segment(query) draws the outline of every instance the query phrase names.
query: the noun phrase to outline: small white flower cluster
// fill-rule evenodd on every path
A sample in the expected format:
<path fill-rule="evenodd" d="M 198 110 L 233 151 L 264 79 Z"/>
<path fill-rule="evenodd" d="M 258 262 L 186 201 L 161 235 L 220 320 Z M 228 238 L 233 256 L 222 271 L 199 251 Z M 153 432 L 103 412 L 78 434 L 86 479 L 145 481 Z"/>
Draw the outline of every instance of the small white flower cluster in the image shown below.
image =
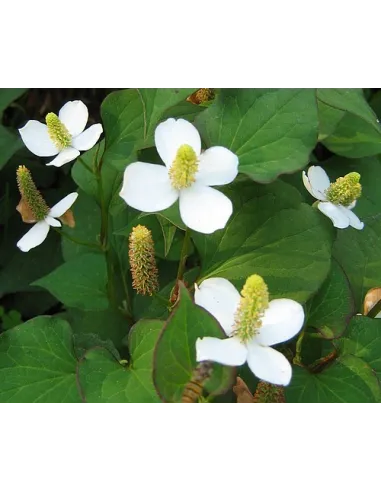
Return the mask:
<path fill-rule="evenodd" d="M 126 166 L 120 197 L 130 206 L 140 211 L 151 213 L 162 211 L 170 207 L 178 200 L 181 219 L 187 227 L 202 234 L 210 234 L 225 227 L 232 214 L 233 208 L 231 200 L 213 187 L 231 183 L 238 174 L 238 157 L 228 149 L 220 146 L 212 147 L 202 152 L 201 138 L 196 128 L 186 120 L 170 118 L 157 126 L 155 133 L 155 145 L 164 165 L 140 162 L 135 162 Z M 247 362 L 251 370 L 258 378 L 274 384 L 285 385 L 289 384 L 292 372 L 291 365 L 284 355 L 271 347 L 276 344 L 289 340 L 302 329 L 304 322 L 304 312 L 301 304 L 289 299 L 276 299 L 271 301 L 261 317 L 260 326 L 249 339 L 243 341 L 235 331 L 237 313 L 242 297 L 234 286 L 225 278 L 208 278 L 195 288 L 195 302 L 213 315 L 221 325 L 228 338 L 220 339 L 209 337 L 198 339 L 196 344 L 197 362 L 208 360 L 231 366 L 239 366 Z M 64 105 L 57 116 L 47 117 L 47 125 L 33 120 L 20 129 L 21 137 L 30 151 L 41 157 L 57 156 L 48 164 L 59 167 L 77 158 L 81 151 L 88 150 L 95 145 L 103 131 L 102 125 L 96 124 L 84 131 L 88 118 L 88 110 L 81 101 L 71 101 Z M 337 228 L 353 227 L 361 230 L 365 226 L 352 211 L 356 201 L 346 206 L 339 203 L 332 203 L 326 195 L 331 184 L 325 171 L 320 166 L 310 166 L 307 174 L 303 171 L 303 182 L 308 191 L 319 201 L 317 206 L 321 212 L 329 217 Z M 51 226 L 58 227 L 62 225 L 55 219 L 66 213 L 79 194 L 71 193 L 52 208 L 46 218 L 36 224 L 17 244 L 22 251 L 27 251 L 43 242 Z"/>

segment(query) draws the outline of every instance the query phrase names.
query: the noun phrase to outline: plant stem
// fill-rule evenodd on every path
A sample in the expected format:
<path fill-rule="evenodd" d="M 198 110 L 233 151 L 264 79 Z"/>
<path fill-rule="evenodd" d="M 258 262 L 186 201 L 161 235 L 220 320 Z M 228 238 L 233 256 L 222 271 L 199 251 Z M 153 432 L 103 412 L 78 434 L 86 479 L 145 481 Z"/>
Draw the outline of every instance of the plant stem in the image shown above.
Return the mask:
<path fill-rule="evenodd" d="M 302 346 L 303 339 L 305 334 L 303 329 L 303 331 L 300 334 L 297 340 L 296 345 L 296 353 L 294 358 L 293 361 L 294 364 L 301 366 L 302 364 L 301 354 Z"/>
<path fill-rule="evenodd" d="M 177 274 L 176 283 L 175 285 L 177 285 L 178 281 L 183 279 L 183 277 L 185 270 L 186 261 L 188 254 L 189 245 L 190 239 L 190 230 L 188 227 L 185 232 L 181 253 L 181 256 Z"/>
<path fill-rule="evenodd" d="M 98 249 L 103 250 L 102 245 L 98 243 L 94 243 L 85 241 L 83 241 L 68 234 L 64 232 L 57 228 L 53 228 L 57 233 L 73 242 L 73 243 L 89 247 Z"/>

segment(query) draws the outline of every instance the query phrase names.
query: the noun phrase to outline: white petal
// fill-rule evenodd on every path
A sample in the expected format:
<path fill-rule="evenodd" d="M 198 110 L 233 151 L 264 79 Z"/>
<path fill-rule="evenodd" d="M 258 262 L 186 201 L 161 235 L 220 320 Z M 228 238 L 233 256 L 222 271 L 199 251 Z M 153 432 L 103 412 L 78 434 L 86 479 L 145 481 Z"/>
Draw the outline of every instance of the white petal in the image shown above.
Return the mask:
<path fill-rule="evenodd" d="M 228 336 L 233 332 L 234 320 L 235 313 L 240 303 L 241 297 L 238 291 L 231 282 L 223 278 L 210 278 L 203 281 L 198 288 L 196 284 L 194 299 L 196 304 L 204 308 L 216 318 Z"/>
<path fill-rule="evenodd" d="M 248 344 L 248 350 L 247 361 L 250 368 L 257 378 L 270 383 L 285 386 L 289 384 L 292 374 L 292 369 L 290 364 L 284 355 L 270 347 L 264 347 L 252 342 Z"/>
<path fill-rule="evenodd" d="M 199 167 L 196 176 L 196 182 L 200 184 L 212 186 L 215 185 L 224 185 L 232 182 L 236 177 L 238 173 L 238 167 L 239 161 L 237 156 L 227 148 L 216 146 L 208 149 L 202 153 L 199 159 Z"/>
<path fill-rule="evenodd" d="M 100 137 L 103 131 L 103 128 L 101 124 L 94 124 L 87 129 L 76 137 L 73 138 L 71 145 L 76 149 L 80 151 L 86 151 L 92 148 L 96 144 Z"/>
<path fill-rule="evenodd" d="M 361 230 L 364 228 L 364 223 L 360 221 L 356 214 L 353 213 L 349 207 L 345 207 L 340 205 L 337 207 L 339 207 L 343 214 L 344 214 L 348 217 L 349 221 L 349 223 L 352 227 L 356 229 Z"/>
<path fill-rule="evenodd" d="M 69 210 L 78 197 L 78 193 L 76 192 L 72 192 L 74 193 L 71 193 L 61 200 L 55 205 L 50 209 L 49 216 L 52 217 L 56 218 L 60 217 L 68 210 Z"/>
<path fill-rule="evenodd" d="M 67 163 L 72 161 L 77 158 L 80 154 L 80 152 L 72 147 L 68 147 L 63 150 L 59 153 L 55 159 L 54 159 L 45 165 L 50 166 L 60 167 Z"/>
<path fill-rule="evenodd" d="M 202 185 L 195 184 L 189 188 L 180 191 L 180 214 L 183 221 L 188 227 L 198 232 L 209 234 L 214 232 L 219 229 L 223 229 L 231 216 L 233 209 L 231 200 L 218 190 Z"/>
<path fill-rule="evenodd" d="M 22 128 L 18 130 L 24 143 L 29 150 L 36 155 L 42 157 L 46 157 L 53 156 L 58 154 L 59 150 L 50 138 L 48 132 L 47 126 L 44 124 L 35 120 L 31 120 Z"/>
<path fill-rule="evenodd" d="M 189 122 L 183 119 L 177 119 L 171 118 L 159 124 L 155 131 L 155 145 L 160 156 L 166 166 L 170 167 L 180 146 L 186 144 L 190 145 L 199 157 L 201 150 L 201 139 L 197 129 Z"/>
<path fill-rule="evenodd" d="M 135 162 L 127 166 L 124 172 L 123 186 L 120 195 L 128 205 L 138 210 L 145 212 L 157 212 L 168 208 L 178 199 L 178 192 L 171 185 L 167 168 L 163 166 L 139 162 Z"/>
<path fill-rule="evenodd" d="M 318 199 L 318 200 L 323 199 L 321 194 L 319 193 L 315 194 L 315 193 L 311 186 L 308 178 L 305 172 L 306 171 L 303 171 L 302 176 L 303 182 L 305 187 L 311 195 Z"/>
<path fill-rule="evenodd" d="M 81 133 L 84 129 L 87 123 L 88 119 L 88 110 L 85 104 L 81 101 L 77 100 L 78 101 L 70 101 L 65 104 L 61 109 L 58 116 L 61 121 L 66 127 L 72 136 L 75 137 Z"/>
<path fill-rule="evenodd" d="M 325 215 L 330 218 L 334 226 L 340 229 L 343 229 L 348 227 L 350 223 L 349 217 L 341 210 L 340 206 L 333 204 L 329 202 L 320 202 L 318 205 L 319 210 Z"/>
<path fill-rule="evenodd" d="M 56 219 L 50 216 L 47 216 L 45 219 L 45 221 L 50 225 L 48 226 L 57 227 L 61 227 L 61 223 Z"/>
<path fill-rule="evenodd" d="M 259 333 L 255 338 L 255 342 L 261 345 L 269 346 L 289 340 L 299 332 L 303 326 L 304 320 L 304 311 L 302 305 L 295 301 L 290 299 L 276 299 L 269 302 L 269 307 L 266 311 L 262 320 L 262 325 Z"/>
<path fill-rule="evenodd" d="M 330 187 L 330 182 L 329 178 L 327 174 L 322 167 L 318 166 L 311 166 L 308 170 L 308 178 L 315 197 L 318 195 L 322 196 L 324 198 L 318 198 L 324 200 L 326 190 Z"/>
<path fill-rule="evenodd" d="M 35 247 L 41 244 L 46 238 L 50 228 L 49 224 L 44 220 L 38 222 L 18 241 L 17 246 L 21 251 L 26 252 Z"/>
<path fill-rule="evenodd" d="M 199 337 L 196 342 L 196 358 L 198 362 L 210 360 L 222 364 L 230 366 L 239 366 L 245 364 L 247 357 L 247 349 L 245 345 L 241 343 L 238 339 L 234 337 L 221 340 L 213 337 L 205 337 L 201 339 Z"/>
<path fill-rule="evenodd" d="M 357 200 L 354 200 L 347 208 L 350 210 L 352 210 L 355 206 L 357 202 Z"/>

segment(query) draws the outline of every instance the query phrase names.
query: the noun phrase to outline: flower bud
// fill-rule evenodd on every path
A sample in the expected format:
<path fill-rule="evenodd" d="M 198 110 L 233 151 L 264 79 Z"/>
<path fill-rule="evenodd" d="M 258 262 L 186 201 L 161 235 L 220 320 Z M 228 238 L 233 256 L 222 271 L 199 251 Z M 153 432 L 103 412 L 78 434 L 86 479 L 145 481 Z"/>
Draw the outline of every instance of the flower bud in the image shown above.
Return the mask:
<path fill-rule="evenodd" d="M 258 331 L 262 324 L 262 318 L 269 304 L 269 296 L 267 286 L 262 277 L 256 274 L 250 276 L 247 280 L 241 292 L 241 301 L 236 313 L 234 330 L 235 334 L 244 343 L 250 340 Z"/>
<path fill-rule="evenodd" d="M 60 151 L 62 150 L 70 145 L 71 141 L 71 136 L 66 126 L 62 123 L 57 115 L 53 113 L 48 113 L 46 117 L 46 123 L 48 128 L 48 132 L 51 139 Z"/>
<path fill-rule="evenodd" d="M 145 226 L 139 225 L 134 227 L 129 237 L 129 254 L 130 264 L 133 282 L 133 287 L 139 294 L 151 296 L 158 291 L 159 286 L 158 281 L 158 272 L 155 259 L 154 244 L 151 232 Z"/>
<path fill-rule="evenodd" d="M 285 403 L 284 387 L 272 384 L 262 381 L 260 381 L 257 386 L 257 388 L 254 394 L 254 403 Z"/>
<path fill-rule="evenodd" d="M 31 223 L 43 220 L 49 214 L 49 208 L 33 181 L 30 171 L 24 166 L 19 166 L 16 172 L 17 183 L 21 196 L 21 200 L 16 208 L 21 215 L 24 222 Z"/>
<path fill-rule="evenodd" d="M 359 182 L 361 177 L 359 173 L 355 172 L 351 172 L 343 177 L 338 178 L 335 182 L 331 184 L 326 192 L 327 199 L 332 203 L 338 205 L 348 206 L 350 205 L 361 196 L 362 187 Z"/>

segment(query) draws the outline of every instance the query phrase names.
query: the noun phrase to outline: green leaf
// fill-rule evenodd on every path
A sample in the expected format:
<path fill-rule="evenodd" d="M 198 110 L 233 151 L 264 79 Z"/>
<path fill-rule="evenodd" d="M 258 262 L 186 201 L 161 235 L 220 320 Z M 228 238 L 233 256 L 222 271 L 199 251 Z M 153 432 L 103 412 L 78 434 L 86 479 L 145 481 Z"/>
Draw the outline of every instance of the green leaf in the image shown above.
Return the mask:
<path fill-rule="evenodd" d="M 2 113 L 13 101 L 17 99 L 29 89 L 9 88 L 2 88 L 4 89 L 0 89 L 0 119 L 2 114 Z"/>
<path fill-rule="evenodd" d="M 337 236 L 333 250 L 334 256 L 343 269 L 349 280 L 354 297 L 357 312 L 360 312 L 366 292 L 371 288 L 379 286 L 381 277 L 381 196 L 380 192 L 381 182 L 381 161 L 376 157 L 357 159 L 349 159 L 334 157 L 323 164 L 330 177 L 331 181 L 350 172 L 356 171 L 361 174 L 362 196 L 357 202 L 353 212 L 364 222 L 365 226 L 363 230 L 356 230 L 352 228 L 337 231 Z"/>
<path fill-rule="evenodd" d="M 101 164 L 102 193 L 103 193 L 104 206 L 108 208 L 113 197 L 121 188 L 123 173 L 112 166 L 110 162 L 102 162 L 102 157 L 104 152 L 105 142 L 103 139 L 101 142 L 78 158 L 72 168 L 72 177 L 79 187 L 87 194 L 95 199 L 99 206 L 101 202 L 100 197 L 100 186 L 95 170 L 97 166 Z"/>
<path fill-rule="evenodd" d="M 216 320 L 205 310 L 194 304 L 185 286 L 180 284 L 179 299 L 173 312 L 162 330 L 155 349 L 154 360 L 154 383 L 157 391 L 163 401 L 172 402 L 180 401 L 185 385 L 191 380 L 193 371 L 197 364 L 196 359 L 195 346 L 197 338 L 207 336 L 219 338 L 225 338 L 225 334 Z M 213 370 L 211 378 L 206 386 L 210 394 L 218 394 L 227 390 L 232 383 L 234 368 L 213 363 Z"/>
<path fill-rule="evenodd" d="M 103 347 L 111 353 L 113 357 L 120 361 L 121 357 L 118 351 L 110 339 L 102 339 L 98 334 L 94 333 L 85 333 L 81 332 L 73 335 L 74 346 L 76 357 L 79 359 L 83 357 L 87 351 L 94 348 L 98 348 Z"/>
<path fill-rule="evenodd" d="M 325 338 L 337 338 L 344 332 L 351 317 L 354 313 L 354 303 L 348 280 L 343 271 L 336 261 L 333 261 L 330 273 L 328 277 L 317 294 L 313 298 L 310 308 L 307 324 L 316 328 L 322 333 Z"/>
<path fill-rule="evenodd" d="M 133 311 L 136 317 L 141 318 L 154 318 L 167 319 L 169 314 L 170 300 L 171 293 L 175 285 L 175 281 L 177 270 L 176 264 L 170 263 L 174 268 L 173 272 L 170 271 L 167 263 L 162 266 L 161 261 L 158 266 L 159 268 L 159 283 L 162 287 L 157 296 L 151 296 L 153 297 L 137 295 L 134 298 L 133 307 Z M 188 286 L 192 286 L 198 277 L 200 269 L 197 267 L 186 272 L 184 276 L 184 280 Z"/>
<path fill-rule="evenodd" d="M 0 124 L 0 171 L 8 161 L 23 145 L 22 140 L 6 128 Z"/>
<path fill-rule="evenodd" d="M 107 278 L 107 273 L 106 264 L 104 256 L 90 253 L 71 260 L 62 265 L 48 275 L 34 282 L 33 285 L 42 286 L 63 303 L 70 307 L 74 307 L 85 310 L 98 310 L 102 311 L 108 307 L 108 302 L 106 290 Z"/>
<path fill-rule="evenodd" d="M 21 315 L 18 311 L 12 310 L 11 310 L 6 313 L 3 313 L 0 317 L 2 317 L 2 326 L 3 330 L 8 330 L 22 323 L 22 319 Z"/>
<path fill-rule="evenodd" d="M 317 99 L 318 114 L 319 122 L 319 142 L 325 139 L 334 132 L 337 127 L 339 123 L 345 115 L 345 112 L 330 106 Z"/>
<path fill-rule="evenodd" d="M 65 313 L 65 317 L 69 322 L 75 335 L 83 335 L 84 336 L 94 334 L 104 341 L 111 340 L 119 352 L 124 349 L 123 340 L 128 332 L 130 325 L 121 312 L 111 309 L 92 311 L 84 311 L 72 308 Z"/>
<path fill-rule="evenodd" d="M 151 231 L 154 243 L 156 257 L 176 261 L 180 259 L 184 234 L 179 230 L 169 221 L 158 215 L 147 215 L 143 214 L 138 216 L 134 219 L 128 222 L 128 225 L 117 231 L 113 234 L 124 236 L 128 238 L 133 228 L 138 225 L 142 225 L 146 227 Z M 125 240 L 124 248 L 128 249 L 128 242 Z M 193 254 L 193 245 L 189 250 L 189 254 Z"/>
<path fill-rule="evenodd" d="M 354 316 L 344 337 L 339 340 L 335 343 L 340 353 L 344 355 L 351 354 L 365 361 L 375 372 L 381 381 L 381 320 L 369 318 L 365 316 Z"/>
<path fill-rule="evenodd" d="M 317 89 L 317 95 L 318 101 L 322 104 L 332 109 L 328 116 L 339 120 L 332 130 L 324 140 L 324 144 L 328 149 L 337 154 L 353 158 L 374 155 L 381 152 L 381 127 L 375 114 L 364 97 L 361 89 Z M 320 112 L 320 118 L 325 117 Z"/>
<path fill-rule="evenodd" d="M 35 291 L 40 290 L 35 287 L 31 286 L 32 282 L 45 275 L 62 263 L 62 259 L 60 243 L 60 237 L 55 232 L 51 230 L 46 239 L 42 244 L 26 253 L 19 250 L 16 245 L 17 241 L 30 229 L 31 225 L 22 223 L 19 217 L 13 216 L 13 220 L 18 221 L 11 224 L 6 236 L 3 236 L 4 244 L 4 253 L 2 252 L 0 261 L 4 263 L 0 272 L 0 297 L 7 293 L 12 293 L 22 291 Z"/>
<path fill-rule="evenodd" d="M 116 402 L 120 403 L 129 402 L 134 403 L 159 402 L 152 380 L 153 351 L 158 335 L 162 328 L 164 322 L 157 320 L 141 320 L 131 330 L 128 343 L 132 361 L 128 367 L 121 364 L 104 348 L 94 349 L 87 352 L 79 365 L 79 377 L 84 393 L 87 402 Z"/>
<path fill-rule="evenodd" d="M 221 145 L 228 148 L 239 156 L 239 170 L 258 182 L 265 183 L 272 181 L 281 174 L 294 172 L 304 167 L 309 161 L 309 156 L 317 142 L 318 124 L 315 91 L 311 89 L 223 89 L 209 108 L 196 118 L 196 124 L 208 146 Z"/>
<path fill-rule="evenodd" d="M 76 379 L 76 366 L 77 362 L 74 356 L 72 334 L 69 324 L 63 320 L 47 316 L 35 318 L 4 333 L 0 337 L 0 402 L 51 402 L 80 402 Z"/>
<path fill-rule="evenodd" d="M 156 126 L 163 117 L 165 112 L 171 107 L 186 99 L 188 95 L 192 93 L 195 89 L 128 89 L 111 93 L 102 103 L 101 112 L 106 138 L 106 151 L 104 157 L 105 161 L 110 161 L 118 170 L 123 170 L 133 157 L 136 150 L 153 145 L 153 133 Z"/>
<path fill-rule="evenodd" d="M 224 193 L 233 201 L 233 215 L 224 229 L 208 235 L 191 232 L 195 245 L 201 257 L 201 268 L 200 281 L 212 277 L 223 277 L 233 282 L 240 289 L 247 277 L 254 273 L 263 276 L 273 297 L 284 297 L 304 302 L 317 291 L 328 274 L 330 266 L 332 235 L 333 230 L 331 224 L 316 210 L 309 206 L 300 203 L 300 195 L 295 188 L 279 181 L 265 187 L 246 180 L 239 180 L 228 187 L 224 187 Z"/>
<path fill-rule="evenodd" d="M 72 208 L 75 221 L 75 228 L 63 227 L 64 232 L 75 239 L 87 243 L 99 244 L 99 238 L 101 226 L 101 213 L 98 205 L 93 198 L 82 193 L 80 193 L 78 198 Z M 70 238 L 62 237 L 62 250 L 65 261 L 74 259 L 83 254 L 100 252 L 100 249 L 82 244 L 75 243 Z"/>
<path fill-rule="evenodd" d="M 333 254 L 345 272 L 349 280 L 354 296 L 357 313 L 361 311 L 365 295 L 369 289 L 380 286 L 381 270 L 381 216 L 377 219 L 368 219 L 363 230 L 359 231 L 354 229 L 340 230 L 334 245 Z"/>
<path fill-rule="evenodd" d="M 346 355 L 338 359 L 319 374 L 313 374 L 302 368 L 297 366 L 293 367 L 293 375 L 291 383 L 286 389 L 285 394 L 287 403 L 356 403 L 381 402 L 381 390 L 379 382 L 377 378 L 369 366 L 359 358 L 350 355 Z"/>

